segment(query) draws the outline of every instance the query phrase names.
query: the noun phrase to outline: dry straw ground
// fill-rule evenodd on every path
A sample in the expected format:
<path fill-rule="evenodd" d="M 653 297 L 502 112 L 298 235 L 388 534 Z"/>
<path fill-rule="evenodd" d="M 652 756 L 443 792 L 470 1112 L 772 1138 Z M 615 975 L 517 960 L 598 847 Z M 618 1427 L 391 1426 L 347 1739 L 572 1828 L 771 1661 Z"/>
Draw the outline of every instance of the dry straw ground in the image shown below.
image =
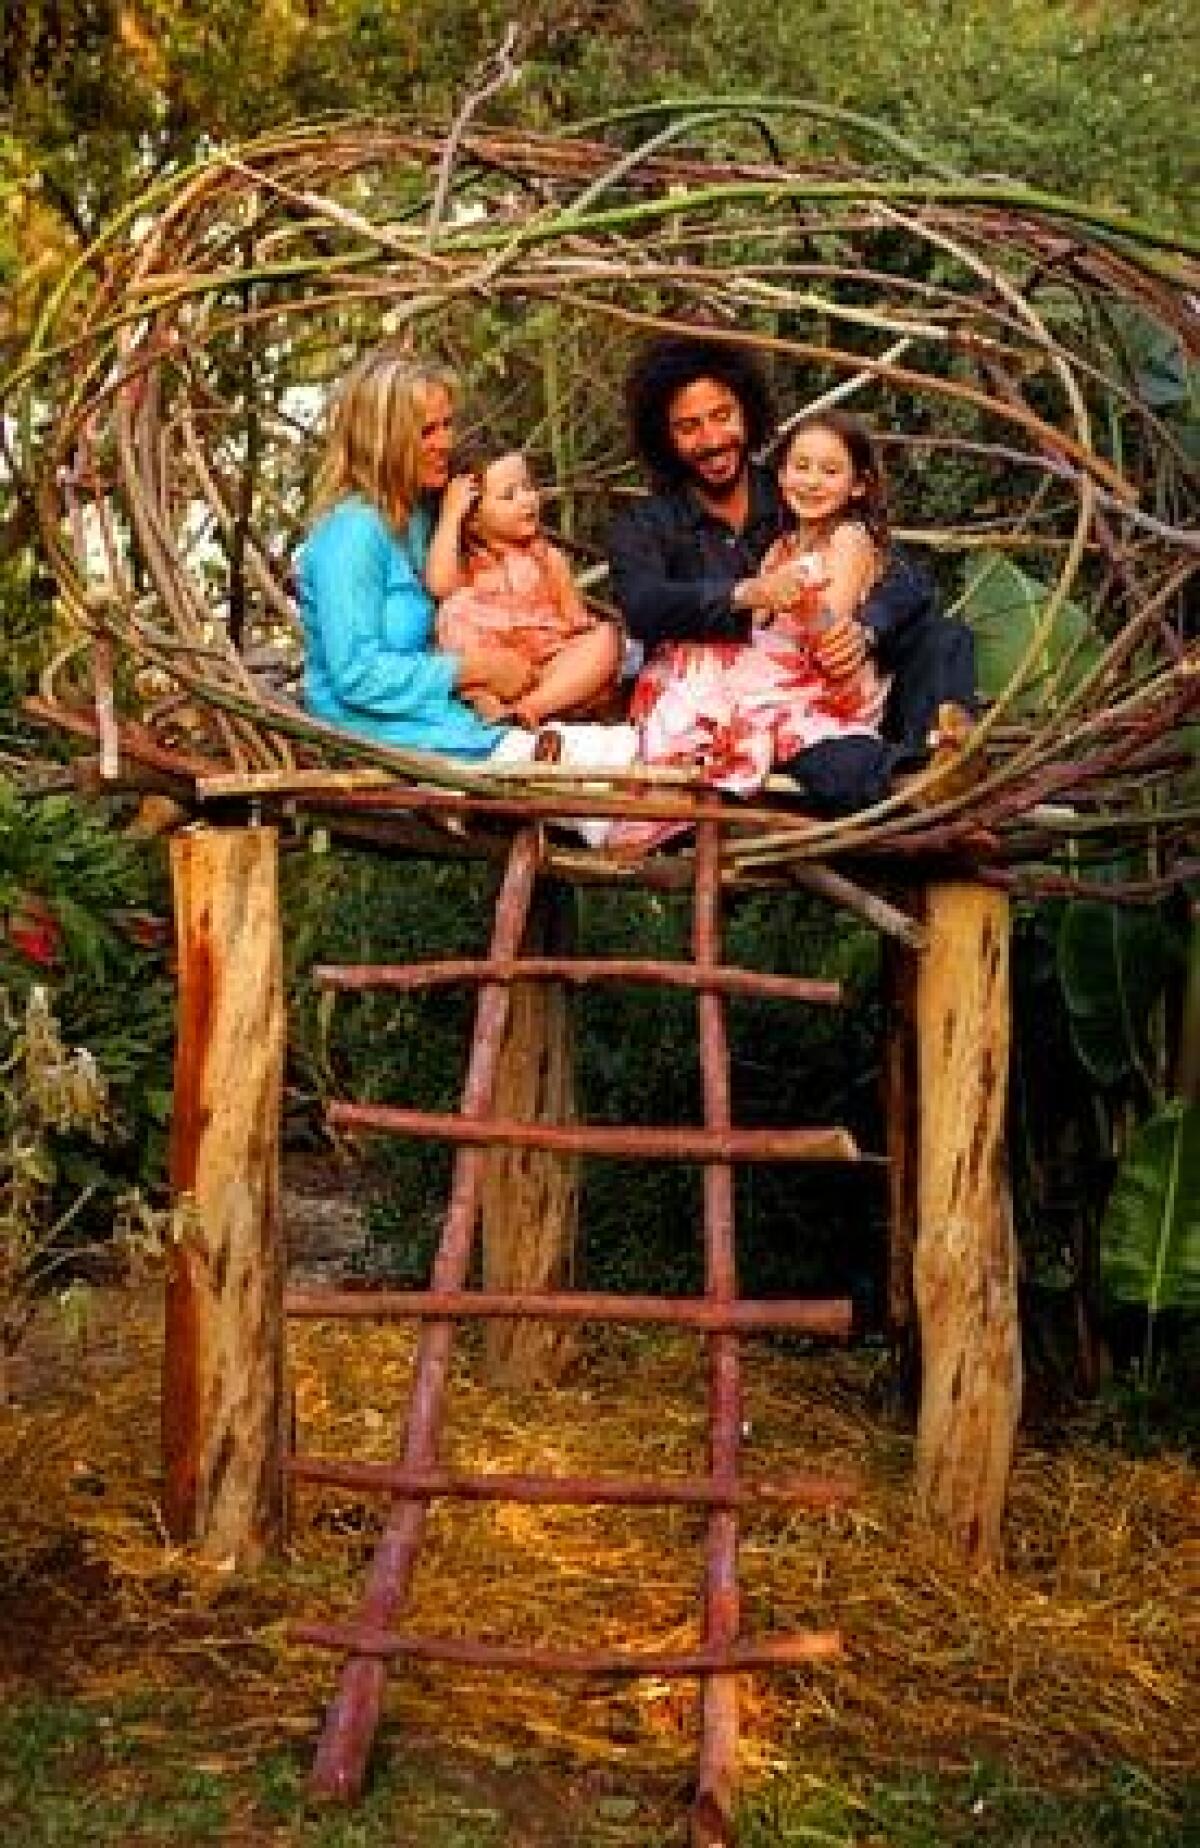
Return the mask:
<path fill-rule="evenodd" d="M 778 1511 L 749 1519 L 742 1556 L 747 1631 L 840 1624 L 849 1645 L 840 1665 L 755 1679 L 744 1700 L 744 1781 L 799 1764 L 960 1770 L 980 1758 L 1005 1762 L 1035 1783 L 1069 1790 L 1125 1763 L 1170 1789 L 1200 1767 L 1197 1598 L 1200 1569 L 1200 1482 L 1183 1459 L 1124 1457 L 1075 1432 L 1052 1446 L 1023 1442 L 1014 1479 L 1006 1573 L 978 1579 L 934 1551 L 909 1518 L 910 1434 L 902 1418 L 874 1410 L 870 1356 L 808 1353 L 747 1341 L 747 1448 L 755 1474 L 776 1475 L 801 1465 L 852 1467 L 863 1484 L 853 1511 L 815 1518 Z M 332 1661 L 288 1644 L 290 1618 L 351 1609 L 372 1547 L 376 1511 L 343 1491 L 299 1492 L 288 1561 L 245 1579 L 169 1545 L 158 1515 L 158 1298 L 150 1288 L 107 1296 L 92 1340 L 69 1365 L 28 1371 L 21 1398 L 0 1417 L 0 1687 L 8 1699 L 38 1688 L 102 1703 L 142 1702 L 134 1733 L 151 1752 L 171 1735 L 182 1702 L 197 1763 L 228 1771 L 283 1744 L 304 1758 L 335 1682 Z M 412 1628 L 555 1644 L 682 1645 L 696 1636 L 700 1522 L 691 1511 L 530 1510 L 458 1506 L 435 1511 L 411 1610 Z M 382 1754 L 416 1749 L 482 1765 L 527 1767 L 530 1778 L 629 1778 L 677 1792 L 693 1761 L 696 1718 L 691 1687 L 659 1681 L 562 1686 L 416 1665 L 393 1676 Z M 593 1336 L 573 1377 L 555 1393 L 495 1394 L 483 1389 L 468 1346 L 455 1373 L 447 1456 L 468 1469 L 681 1470 L 701 1467 L 705 1385 L 698 1344 L 664 1335 Z M 404 1398 L 412 1342 L 406 1330 L 299 1324 L 291 1337 L 300 1448 L 387 1458 Z"/>

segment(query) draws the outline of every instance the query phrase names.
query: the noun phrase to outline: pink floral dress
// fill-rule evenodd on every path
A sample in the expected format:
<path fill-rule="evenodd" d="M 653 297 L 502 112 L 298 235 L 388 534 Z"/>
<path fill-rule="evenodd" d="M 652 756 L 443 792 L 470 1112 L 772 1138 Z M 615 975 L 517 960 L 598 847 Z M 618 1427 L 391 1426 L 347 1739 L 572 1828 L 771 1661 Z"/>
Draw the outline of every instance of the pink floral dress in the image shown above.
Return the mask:
<path fill-rule="evenodd" d="M 467 582 L 440 605 L 437 618 L 438 647 L 452 653 L 500 642 L 524 655 L 533 667 L 541 670 L 571 638 L 593 626 L 577 599 L 569 594 L 570 573 L 563 555 L 542 539 L 525 550 L 512 550 L 501 554 L 480 550 L 471 554 L 466 565 Z"/>
<path fill-rule="evenodd" d="M 677 642 L 660 647 L 637 679 L 629 715 L 639 729 L 644 762 L 694 768 L 713 786 L 746 795 L 761 787 L 772 768 L 806 748 L 833 738 L 872 734 L 877 728 L 886 688 L 869 664 L 851 679 L 834 682 L 825 675 L 809 644 L 817 624 L 824 570 L 818 553 L 803 553 L 795 535 L 785 535 L 770 549 L 761 567 L 764 572 L 801 561 L 810 567 L 810 595 L 767 628 L 754 631 L 749 643 Z"/>

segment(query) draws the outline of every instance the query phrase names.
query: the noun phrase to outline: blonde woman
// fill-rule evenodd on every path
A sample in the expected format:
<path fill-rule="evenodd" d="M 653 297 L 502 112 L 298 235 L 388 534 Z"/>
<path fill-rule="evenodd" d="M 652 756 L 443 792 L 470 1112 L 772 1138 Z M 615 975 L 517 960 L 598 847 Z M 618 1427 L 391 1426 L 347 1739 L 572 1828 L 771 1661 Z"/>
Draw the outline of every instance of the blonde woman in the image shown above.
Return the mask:
<path fill-rule="evenodd" d="M 339 393 L 314 493 L 314 524 L 296 559 L 306 648 L 305 702 L 316 716 L 386 743 L 470 758 L 522 764 L 534 757 L 534 731 L 485 721 L 480 712 L 513 707 L 531 687 L 536 669 L 513 648 L 483 643 L 440 653 L 434 646 L 434 604 L 424 580 L 437 503 L 450 477 L 457 381 L 444 367 L 381 347 L 357 364 Z M 568 762 L 600 770 L 622 768 L 633 761 L 637 738 L 631 726 L 557 725 L 554 752 Z M 599 823 L 584 838 L 601 839 Z"/>
<path fill-rule="evenodd" d="M 339 393 L 314 494 L 314 524 L 298 556 L 300 600 L 306 641 L 305 701 L 314 715 L 385 742 L 471 757 L 489 756 L 506 728 L 483 722 L 470 702 L 508 704 L 520 698 L 532 680 L 532 670 L 509 650 L 472 649 L 440 654 L 433 647 L 434 605 L 422 579 L 436 503 L 449 478 L 457 381 L 445 367 L 381 348 L 358 363 Z"/>

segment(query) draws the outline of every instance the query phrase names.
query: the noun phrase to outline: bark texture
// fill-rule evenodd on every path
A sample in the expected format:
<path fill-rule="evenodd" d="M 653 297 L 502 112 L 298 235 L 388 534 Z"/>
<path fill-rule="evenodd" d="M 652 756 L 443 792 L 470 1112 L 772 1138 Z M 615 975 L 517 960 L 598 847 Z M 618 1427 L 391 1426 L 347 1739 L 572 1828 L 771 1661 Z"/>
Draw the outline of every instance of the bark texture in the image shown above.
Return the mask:
<path fill-rule="evenodd" d="M 575 1275 L 578 1231 L 579 1158 L 526 1149 L 489 1151 L 486 1159 L 481 1199 L 484 1289 L 493 1290 L 551 1290 L 570 1287 Z M 576 1120 L 573 1035 L 569 993 L 562 982 L 513 983 L 509 1018 L 499 1071 L 495 1107 L 498 1116 L 520 1120 L 570 1124 Z M 493 1383 L 529 1386 L 554 1383 L 569 1362 L 578 1341 L 575 1329 L 538 1320 L 489 1322 L 485 1334 L 485 1368 Z M 536 891 L 523 945 L 524 955 L 567 955 L 575 944 L 575 895 L 568 887 L 543 881 Z"/>
<path fill-rule="evenodd" d="M 170 1166 L 178 1229 L 167 1264 L 163 1395 L 164 1517 L 172 1537 L 248 1564 L 280 1543 L 283 1522 L 284 1318 L 285 1257 L 280 1212 L 279 1157 L 284 1018 L 277 884 L 277 838 L 271 829 L 203 829 L 179 834 L 170 843 L 180 983 Z"/>
<path fill-rule="evenodd" d="M 1002 895 L 971 883 L 932 887 L 928 897 L 928 947 L 920 959 L 917 987 L 920 1111 L 917 1239 L 915 1277 L 922 1360 L 922 1389 L 917 1442 L 917 1505 L 921 1515 L 970 1559 L 989 1564 L 1001 1558 L 1003 1513 L 1022 1395 L 1015 1239 L 1004 1139 L 1010 1028 L 1008 900 Z"/>

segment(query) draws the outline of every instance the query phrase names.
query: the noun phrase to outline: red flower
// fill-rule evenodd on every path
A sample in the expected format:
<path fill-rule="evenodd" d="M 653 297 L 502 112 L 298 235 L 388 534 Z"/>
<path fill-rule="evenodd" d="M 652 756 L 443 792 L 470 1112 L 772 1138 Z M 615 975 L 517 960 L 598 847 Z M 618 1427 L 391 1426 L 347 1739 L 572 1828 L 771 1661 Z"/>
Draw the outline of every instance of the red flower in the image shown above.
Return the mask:
<path fill-rule="evenodd" d="M 7 936 L 13 947 L 28 960 L 42 967 L 51 967 L 59 958 L 63 942 L 61 927 L 48 906 L 40 899 L 32 895 L 26 895 L 21 898 L 18 909 L 9 914 L 7 921 Z"/>

